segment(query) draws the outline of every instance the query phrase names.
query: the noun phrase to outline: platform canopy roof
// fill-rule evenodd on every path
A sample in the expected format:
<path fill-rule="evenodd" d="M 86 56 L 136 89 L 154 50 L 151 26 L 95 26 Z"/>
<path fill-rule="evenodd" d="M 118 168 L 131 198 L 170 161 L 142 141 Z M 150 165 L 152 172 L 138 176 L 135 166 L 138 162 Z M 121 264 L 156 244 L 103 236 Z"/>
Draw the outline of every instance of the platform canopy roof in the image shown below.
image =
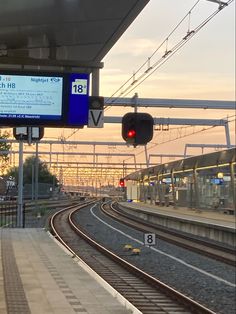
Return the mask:
<path fill-rule="evenodd" d="M 141 180 L 149 180 L 150 178 L 154 178 L 158 179 L 159 175 L 163 176 L 170 177 L 172 172 L 175 173 L 181 172 L 183 173 L 188 172 L 192 172 L 196 169 L 198 171 L 202 170 L 206 171 L 207 168 L 215 167 L 219 167 L 232 165 L 235 161 L 236 155 L 236 148 L 232 148 L 225 150 L 206 154 L 197 156 L 193 156 L 185 159 L 178 160 L 171 162 L 151 167 L 134 172 L 126 176 L 125 179 L 128 180 L 138 181 Z"/>
<path fill-rule="evenodd" d="M 150 0 L 36 0 L 8 0 L 4 1 L 0 0 L 0 64 L 21 64 L 52 66 L 71 66 L 92 68 L 95 67 L 102 67 L 101 61 L 108 52 Z"/>

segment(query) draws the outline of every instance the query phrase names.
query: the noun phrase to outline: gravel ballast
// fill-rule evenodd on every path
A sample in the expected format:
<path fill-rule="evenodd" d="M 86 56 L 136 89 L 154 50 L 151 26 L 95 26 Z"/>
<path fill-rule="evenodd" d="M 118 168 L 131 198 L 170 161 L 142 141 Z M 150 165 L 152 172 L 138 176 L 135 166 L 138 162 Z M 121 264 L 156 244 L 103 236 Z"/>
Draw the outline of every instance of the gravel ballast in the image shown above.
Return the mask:
<path fill-rule="evenodd" d="M 146 247 L 143 245 L 144 237 L 143 233 L 126 226 L 112 219 L 101 212 L 97 204 L 91 211 L 88 207 L 79 211 L 76 215 L 77 222 L 97 241 L 131 263 L 145 271 L 156 278 L 209 308 L 217 313 L 228 314 L 236 313 L 235 286 L 235 268 L 230 266 L 176 246 L 156 238 L 156 245 L 151 247 Z M 132 254 L 132 251 L 125 251 L 124 246 L 129 243 L 134 248 L 139 248 L 141 251 L 139 255 Z"/>

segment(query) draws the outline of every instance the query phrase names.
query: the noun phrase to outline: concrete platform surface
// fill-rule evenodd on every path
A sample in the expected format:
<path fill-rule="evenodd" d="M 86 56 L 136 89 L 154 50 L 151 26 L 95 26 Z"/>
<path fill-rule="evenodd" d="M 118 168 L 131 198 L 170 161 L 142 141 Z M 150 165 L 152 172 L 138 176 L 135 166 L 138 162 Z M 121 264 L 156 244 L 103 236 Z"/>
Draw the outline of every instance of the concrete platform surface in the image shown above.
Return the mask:
<path fill-rule="evenodd" d="M 162 206 L 141 202 L 118 202 L 122 205 L 126 207 L 131 208 L 135 210 L 140 210 L 147 213 L 151 213 L 169 216 L 181 219 L 185 219 L 190 221 L 194 221 L 203 223 L 216 225 L 229 228 L 235 229 L 236 225 L 236 217 L 233 215 L 229 215 L 225 214 L 215 211 L 199 210 L 182 207 L 175 208 L 172 206 Z"/>
<path fill-rule="evenodd" d="M 46 232 L 42 229 L 0 229 L 0 314 L 28 313 L 37 314 L 49 314 L 53 313 L 60 314 L 80 313 L 103 314 L 121 314 L 132 313 L 113 296 L 96 280 L 70 256 L 64 252 Z"/>

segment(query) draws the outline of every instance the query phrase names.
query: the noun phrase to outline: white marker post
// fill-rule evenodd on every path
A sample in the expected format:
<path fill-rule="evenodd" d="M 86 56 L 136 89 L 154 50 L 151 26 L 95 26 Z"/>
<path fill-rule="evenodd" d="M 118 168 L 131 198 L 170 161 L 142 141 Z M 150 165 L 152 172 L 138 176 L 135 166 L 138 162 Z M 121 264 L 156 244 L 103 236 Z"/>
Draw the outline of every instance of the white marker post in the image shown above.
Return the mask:
<path fill-rule="evenodd" d="M 144 245 L 147 246 L 152 246 L 156 244 L 156 234 L 154 233 L 145 233 L 144 236 Z"/>

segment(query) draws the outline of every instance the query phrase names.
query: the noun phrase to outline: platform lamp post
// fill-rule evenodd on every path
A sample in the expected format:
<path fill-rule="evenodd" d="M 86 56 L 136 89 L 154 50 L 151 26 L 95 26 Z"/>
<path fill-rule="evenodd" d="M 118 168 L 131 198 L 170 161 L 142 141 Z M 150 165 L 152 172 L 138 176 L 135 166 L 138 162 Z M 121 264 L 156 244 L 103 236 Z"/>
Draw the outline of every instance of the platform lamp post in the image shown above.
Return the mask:
<path fill-rule="evenodd" d="M 19 140 L 19 162 L 18 181 L 18 192 L 17 211 L 17 227 L 21 228 L 22 226 L 23 228 L 23 140 Z"/>
<path fill-rule="evenodd" d="M 18 182 L 18 189 L 17 210 L 17 227 L 21 228 L 24 227 L 24 218 L 23 213 L 24 215 L 23 209 L 24 211 L 23 200 L 23 174 L 24 176 L 23 169 L 23 144 L 26 140 L 27 141 L 29 145 L 34 141 L 38 141 L 43 137 L 44 133 L 44 128 L 42 127 L 20 127 L 16 128 L 13 128 L 13 134 L 15 138 L 19 141 L 19 161 Z"/>
<path fill-rule="evenodd" d="M 18 179 L 18 189 L 17 208 L 17 227 L 19 228 L 23 227 L 23 143 L 27 136 L 27 127 L 21 127 L 17 128 L 13 128 L 13 134 L 15 138 L 19 141 L 19 152 Z"/>
<path fill-rule="evenodd" d="M 34 180 L 34 176 L 35 170 L 34 164 L 32 164 L 31 169 L 31 199 L 33 202 L 34 198 L 34 190 L 35 192 L 34 186 L 34 182 L 35 184 Z"/>
<path fill-rule="evenodd" d="M 39 211 L 38 210 L 38 183 L 39 171 L 39 167 L 38 150 L 38 142 L 36 142 L 36 150 L 35 163 L 34 167 L 35 165 L 35 183 L 34 185 L 35 189 L 34 193 L 35 207 L 35 212 Z M 40 217 L 40 213 L 37 213 L 37 217 L 41 218 Z"/>

